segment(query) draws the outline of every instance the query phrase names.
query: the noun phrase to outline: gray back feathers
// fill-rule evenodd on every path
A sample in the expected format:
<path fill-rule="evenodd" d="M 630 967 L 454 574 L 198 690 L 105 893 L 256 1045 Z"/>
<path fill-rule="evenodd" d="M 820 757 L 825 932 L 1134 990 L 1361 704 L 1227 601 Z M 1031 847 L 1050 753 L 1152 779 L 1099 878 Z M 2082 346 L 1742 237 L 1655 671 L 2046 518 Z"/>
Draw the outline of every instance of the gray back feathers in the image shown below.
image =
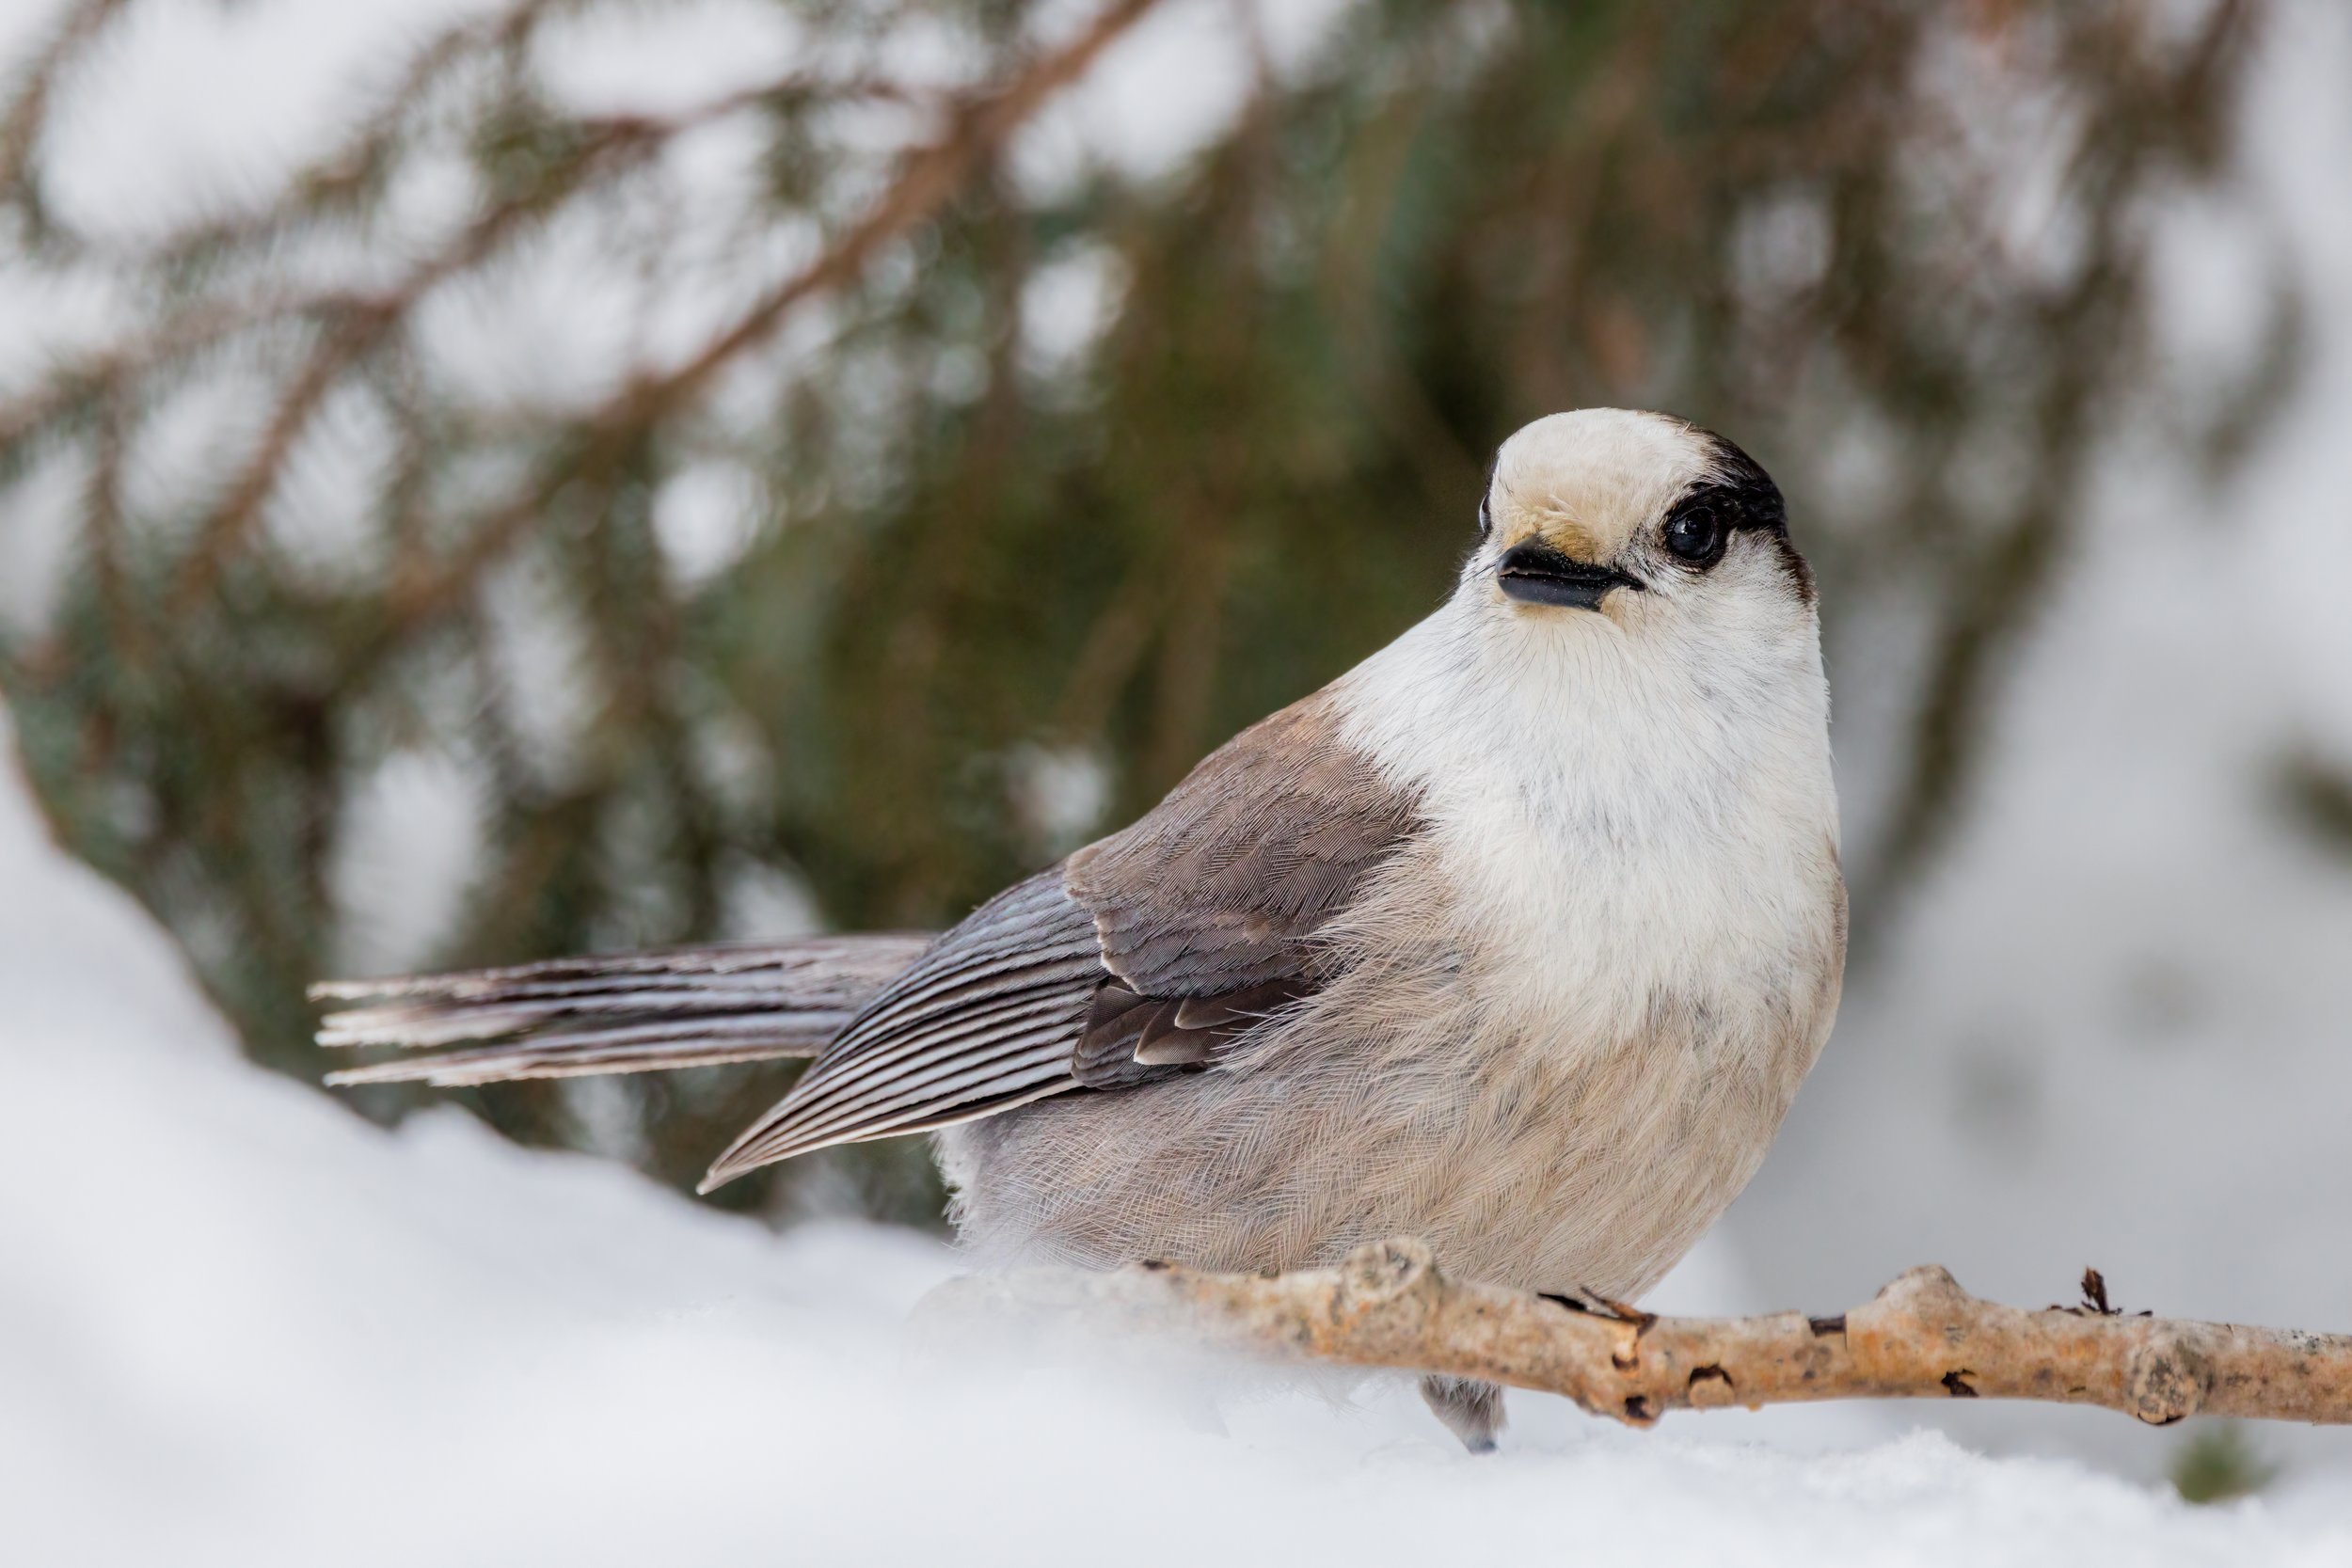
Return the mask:
<path fill-rule="evenodd" d="M 706 1189 L 755 1166 L 827 1146 L 951 1126 L 1075 1089 L 1119 1090 L 1211 1066 L 1221 1050 L 1326 984 L 1336 962 L 1320 935 L 1417 829 L 1416 807 L 1334 735 L 1329 697 L 1319 693 L 1250 728 L 1200 765 L 1159 807 L 1130 828 L 991 901 L 932 944 L 907 934 L 569 960 L 446 976 L 320 986 L 319 998 L 369 1004 L 328 1015 L 321 1042 L 338 1046 L 472 1047 L 349 1069 L 329 1079 L 340 1084 L 412 1080 L 454 1085 L 817 1054 L 813 1068 L 713 1165 Z"/>
<path fill-rule="evenodd" d="M 1121 1089 L 1209 1066 L 1220 1047 L 1315 989 L 1327 966 L 1317 934 L 1411 832 L 1414 808 L 1332 735 L 1327 700 L 1317 695 L 1280 712 L 1221 747 L 1141 821 L 996 898 L 956 927 L 853 1020 L 789 1094 L 715 1164 L 706 1187 L 758 1165 L 833 1144 L 953 1126 L 1075 1089 Z"/>

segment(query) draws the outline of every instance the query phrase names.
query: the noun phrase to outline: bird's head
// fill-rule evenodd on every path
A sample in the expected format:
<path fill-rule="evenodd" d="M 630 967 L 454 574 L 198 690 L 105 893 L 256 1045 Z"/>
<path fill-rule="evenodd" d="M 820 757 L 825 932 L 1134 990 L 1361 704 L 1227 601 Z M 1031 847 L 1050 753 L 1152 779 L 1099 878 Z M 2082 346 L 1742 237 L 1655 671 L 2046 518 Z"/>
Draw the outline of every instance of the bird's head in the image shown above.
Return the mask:
<path fill-rule="evenodd" d="M 1616 409 L 1589 409 L 1549 416 L 1521 429 L 1502 445 L 1478 512 L 1480 542 L 1466 567 L 1462 591 L 1505 620 L 1571 630 L 1607 626 L 1632 638 L 1731 633 L 1745 626 L 1812 626 L 1814 588 L 1810 570 L 1788 538 L 1783 497 L 1763 469 L 1730 441 L 1670 416 Z"/>

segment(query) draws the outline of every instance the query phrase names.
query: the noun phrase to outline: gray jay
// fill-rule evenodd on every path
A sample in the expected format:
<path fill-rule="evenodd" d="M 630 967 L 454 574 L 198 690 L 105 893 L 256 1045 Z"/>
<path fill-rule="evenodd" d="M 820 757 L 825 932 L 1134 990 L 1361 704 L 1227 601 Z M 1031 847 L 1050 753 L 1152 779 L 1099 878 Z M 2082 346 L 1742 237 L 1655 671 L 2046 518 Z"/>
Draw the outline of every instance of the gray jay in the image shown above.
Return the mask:
<path fill-rule="evenodd" d="M 1457 1275 L 1532 1290 L 1634 1300 L 1677 1261 L 1749 1180 L 1831 1028 L 1847 935 L 1814 584 L 1772 481 L 1732 443 L 1672 417 L 1603 408 L 1541 419 L 1501 447 L 1459 583 L 1439 609 L 1354 670 L 1228 741 L 1141 819 L 1006 891 L 936 940 L 891 934 L 569 960 L 471 974 L 330 985 L 325 1044 L 472 1047 L 338 1072 L 332 1081 L 468 1083 L 814 1054 L 791 1091 L 717 1158 L 704 1190 L 767 1164 L 839 1143 L 932 1132 L 963 1242 L 983 1259 L 1107 1266 L 1158 1258 L 1225 1271 L 1327 1265 L 1359 1243 L 1410 1233 Z M 1489 1448 L 1502 1418 L 1499 1389 L 1430 1379 L 1423 1395 L 1471 1449 Z"/>

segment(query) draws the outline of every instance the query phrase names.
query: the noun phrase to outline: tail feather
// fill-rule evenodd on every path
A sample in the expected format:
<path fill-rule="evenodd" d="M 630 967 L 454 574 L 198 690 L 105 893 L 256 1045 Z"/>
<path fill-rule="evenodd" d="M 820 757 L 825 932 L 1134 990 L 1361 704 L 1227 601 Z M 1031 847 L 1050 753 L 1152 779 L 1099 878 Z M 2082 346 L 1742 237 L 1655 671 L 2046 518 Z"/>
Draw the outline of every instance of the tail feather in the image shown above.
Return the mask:
<path fill-rule="evenodd" d="M 318 1042 L 330 1047 L 382 1046 L 427 1050 L 474 1041 L 497 1042 L 344 1069 L 328 1075 L 331 1085 L 412 1081 L 456 1086 L 504 1080 L 654 1070 L 817 1053 L 868 999 L 913 962 L 930 939 L 918 933 L 886 933 L 554 960 L 507 968 L 369 981 L 332 981 L 311 988 L 314 1001 L 362 1004 L 331 1010 L 322 1022 Z"/>
<path fill-rule="evenodd" d="M 494 1037 L 591 1018 L 598 1030 L 626 1028 L 628 1019 L 647 1017 L 676 1022 L 766 1014 L 776 1008 L 780 1001 L 775 991 L 739 988 L 698 990 L 687 987 L 658 989 L 635 987 L 627 991 L 503 1001 L 481 1001 L 457 997 L 343 1009 L 327 1015 L 319 1031 L 319 1044 L 330 1047 L 393 1046 L 416 1050 Z M 787 999 L 792 1013 L 826 1013 L 818 997 L 801 995 Z"/>

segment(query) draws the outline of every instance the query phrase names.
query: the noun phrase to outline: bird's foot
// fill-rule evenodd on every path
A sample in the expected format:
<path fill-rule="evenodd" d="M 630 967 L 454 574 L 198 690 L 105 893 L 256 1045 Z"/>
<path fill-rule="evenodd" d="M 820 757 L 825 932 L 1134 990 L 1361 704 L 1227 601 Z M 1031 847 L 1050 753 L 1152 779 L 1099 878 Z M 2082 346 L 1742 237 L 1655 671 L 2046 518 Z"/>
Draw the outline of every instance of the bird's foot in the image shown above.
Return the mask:
<path fill-rule="evenodd" d="M 1506 1424 L 1502 1387 L 1484 1381 L 1434 1375 L 1423 1375 L 1418 1386 L 1422 1398 L 1437 1418 L 1475 1455 L 1494 1451 L 1497 1436 Z"/>

